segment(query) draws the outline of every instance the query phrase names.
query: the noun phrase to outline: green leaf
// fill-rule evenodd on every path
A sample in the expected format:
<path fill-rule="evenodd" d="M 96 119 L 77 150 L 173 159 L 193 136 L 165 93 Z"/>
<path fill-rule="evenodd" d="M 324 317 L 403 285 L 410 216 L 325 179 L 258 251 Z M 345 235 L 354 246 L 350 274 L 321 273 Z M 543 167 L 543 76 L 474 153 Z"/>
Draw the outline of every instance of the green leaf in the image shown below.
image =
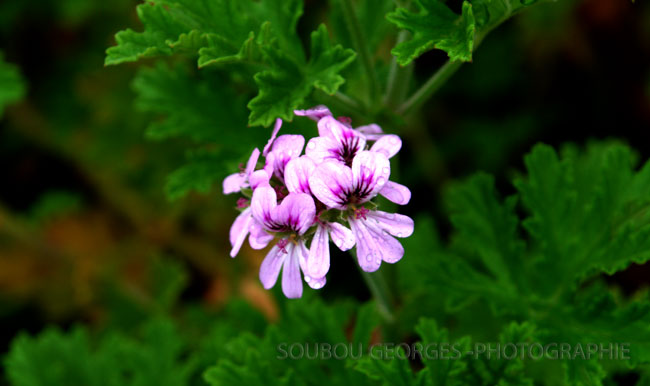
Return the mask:
<path fill-rule="evenodd" d="M 535 4 L 535 0 L 528 1 L 522 0 L 472 0 L 463 2 L 461 15 L 457 15 L 448 8 L 442 0 L 416 0 L 418 12 L 413 12 L 405 8 L 399 8 L 395 11 L 387 15 L 388 20 L 394 23 L 400 28 L 411 31 L 413 35 L 411 39 L 399 44 L 392 50 L 392 54 L 396 56 L 400 64 L 405 66 L 425 52 L 434 49 L 439 49 L 447 52 L 450 60 L 471 61 L 473 51 L 483 38 L 494 28 L 517 13 L 523 8 Z"/>
<path fill-rule="evenodd" d="M 430 292 L 445 293 L 444 302 L 448 309 L 455 311 L 481 298 L 500 305 L 499 309 L 512 310 L 517 309 L 513 303 L 517 298 L 517 294 L 511 286 L 505 286 L 483 270 L 479 270 L 471 263 L 472 259 L 460 254 L 463 250 L 449 251 L 439 244 L 437 233 L 431 219 L 427 217 L 420 217 L 415 221 L 416 227 L 414 234 L 402 242 L 409 255 L 409 260 L 405 259 L 399 264 L 400 276 L 400 287 L 409 292 L 422 291 L 423 297 L 430 299 Z M 457 250 L 460 245 L 456 244 Z"/>
<path fill-rule="evenodd" d="M 166 318 L 156 318 L 149 321 L 143 326 L 141 339 L 137 340 L 131 339 L 121 336 L 116 336 L 111 340 L 110 336 L 104 343 L 107 351 L 112 352 L 117 360 L 121 361 L 121 365 L 125 384 L 148 386 L 160 385 L 165 386 L 179 386 L 186 385 L 190 377 L 195 370 L 196 363 L 192 358 L 188 360 L 182 357 L 185 347 L 185 343 L 174 324 Z"/>
<path fill-rule="evenodd" d="M 187 164 L 172 172 L 168 177 L 165 186 L 165 192 L 168 199 L 173 201 L 182 197 L 192 191 L 205 194 L 210 192 L 215 182 L 222 178 L 224 166 L 223 161 L 214 154 L 209 152 L 195 152 L 190 158 Z"/>
<path fill-rule="evenodd" d="M 462 385 L 467 382 L 462 377 L 467 367 L 467 362 L 464 356 L 470 349 L 470 338 L 467 336 L 453 342 L 450 340 L 448 331 L 445 329 L 440 329 L 434 319 L 421 319 L 416 327 L 416 331 L 421 338 L 421 343 L 425 350 L 425 356 L 421 359 L 426 368 L 421 372 L 421 376 L 426 379 L 426 385 L 433 386 L 445 386 Z M 450 347 L 437 347 L 441 353 L 443 349 L 448 349 L 452 352 L 445 354 L 445 358 L 435 358 L 427 356 L 432 354 L 425 349 L 432 346 L 449 343 Z"/>
<path fill-rule="evenodd" d="M 85 329 L 77 328 L 66 334 L 57 329 L 49 329 L 34 337 L 22 335 L 13 342 L 5 363 L 9 379 L 14 386 L 54 386 L 77 385 L 100 386 L 179 386 L 187 384 L 189 377 L 194 370 L 195 361 L 181 359 L 184 343 L 171 322 L 166 319 L 153 319 L 144 326 L 142 339 L 136 340 L 117 333 L 109 334 L 93 349 Z"/>
<path fill-rule="evenodd" d="M 168 177 L 165 189 L 169 199 L 174 200 L 182 197 L 190 191 L 208 193 L 215 182 L 226 176 L 229 170 L 236 171 L 236 164 L 232 160 L 244 162 L 251 150 L 251 141 L 264 142 L 267 133 L 258 129 L 247 126 L 244 98 L 235 94 L 232 89 L 221 87 L 227 78 L 222 73 L 209 69 L 198 71 L 189 69 L 181 63 L 171 66 L 161 62 L 154 67 L 141 69 L 133 82 L 133 87 L 137 93 L 136 107 L 141 110 L 159 116 L 147 128 L 147 137 L 156 140 L 181 137 L 204 147 L 187 152 L 188 163 L 175 171 Z"/>
<path fill-rule="evenodd" d="M 145 26 L 145 31 L 140 33 L 134 31 L 130 29 L 118 32 L 115 37 L 118 46 L 112 47 L 107 49 L 106 54 L 105 65 L 114 65 L 126 62 L 131 62 L 143 58 L 161 55 L 168 55 L 172 53 L 171 42 L 177 40 L 182 33 L 187 32 L 185 25 L 175 18 L 172 15 L 161 3 L 148 2 L 140 5 L 137 8 L 138 17 Z"/>
<path fill-rule="evenodd" d="M 325 305 L 318 297 L 287 303 L 282 317 L 278 323 L 268 327 L 264 337 L 260 338 L 251 334 L 242 334 L 221 347 L 225 357 L 204 373 L 204 380 L 213 385 L 228 385 L 232 384 L 253 385 L 267 384 L 274 385 L 298 385 L 319 383 L 336 384 L 362 384 L 363 377 L 359 373 L 347 370 L 345 361 L 334 357 L 334 345 L 351 347 L 345 334 L 354 305 L 348 302 Z M 364 335 L 370 324 L 369 315 L 362 311 L 359 317 L 365 320 L 358 336 Z M 359 356 L 359 349 L 355 345 L 354 354 Z"/>
<path fill-rule="evenodd" d="M 511 197 L 502 204 L 498 201 L 493 178 L 486 174 L 477 174 L 464 183 L 451 188 L 447 195 L 447 200 L 450 211 L 450 219 L 457 232 L 454 239 L 454 245 L 465 253 L 476 255 L 491 274 L 505 286 L 512 286 L 521 271 L 524 242 L 518 237 L 517 230 L 519 220 L 515 213 L 516 197 Z"/>
<path fill-rule="evenodd" d="M 276 359 L 278 354 L 274 352 L 268 342 L 249 334 L 244 333 L 227 344 L 225 350 L 231 353 L 230 358 L 221 360 L 217 365 L 210 368 L 204 373 L 204 380 L 211 385 L 239 385 L 246 386 L 269 385 L 287 386 L 292 385 L 300 385 L 305 384 L 295 379 L 295 374 L 291 367 Z"/>
<path fill-rule="evenodd" d="M 5 106 L 18 101 L 25 95 L 26 89 L 24 82 L 17 67 L 4 61 L 3 55 L 0 51 L 0 118 L 2 118 Z"/>
<path fill-rule="evenodd" d="M 602 385 L 603 381 L 607 374 L 598 361 L 594 359 L 590 360 L 579 360 L 567 361 L 563 363 L 563 367 L 565 370 L 565 380 L 566 384 L 581 386 L 595 386 Z"/>
<path fill-rule="evenodd" d="M 646 166 L 639 172 L 635 172 L 636 157 L 627 146 L 615 144 L 591 145 L 584 156 L 579 156 L 575 149 L 567 147 L 561 160 L 551 147 L 539 145 L 525 159 L 529 177 L 516 179 L 515 184 L 530 215 L 523 224 L 535 241 L 541 252 L 540 264 L 553 272 L 560 282 L 566 281 L 574 282 L 588 275 L 600 272 L 611 274 L 628 266 L 633 262 L 642 263 L 650 259 L 650 214 L 647 209 L 650 203 L 646 188 L 650 182 L 650 166 Z"/>
<path fill-rule="evenodd" d="M 411 31 L 413 36 L 410 40 L 400 43 L 392 50 L 392 54 L 396 56 L 400 64 L 406 65 L 425 52 L 435 48 L 443 50 L 449 55 L 450 60 L 471 61 L 476 29 L 472 5 L 465 0 L 462 7 L 462 14 L 458 15 L 453 12 L 440 0 L 415 0 L 419 11 L 415 13 L 403 8 L 399 8 L 394 12 L 387 15 L 388 19 L 400 28 Z"/>
<path fill-rule="evenodd" d="M 389 359 L 376 358 L 371 356 L 365 357 L 358 360 L 353 364 L 354 369 L 364 374 L 370 379 L 377 381 L 377 384 L 385 386 L 411 386 L 420 385 L 421 383 L 411 370 L 407 356 L 403 348 L 399 347 L 395 353 L 389 354 Z M 383 354 L 375 354 L 378 356 Z"/>
<path fill-rule="evenodd" d="M 137 93 L 136 106 L 139 110 L 165 116 L 165 119 L 160 119 L 152 123 L 147 129 L 147 138 L 158 140 L 183 136 L 200 143 L 230 140 L 234 143 L 236 138 L 240 138 L 241 132 L 236 135 L 232 131 L 246 129 L 245 112 L 242 98 L 237 96 L 231 90 L 220 88 L 219 84 L 225 81 L 223 74 L 205 71 L 197 73 L 189 69 L 181 63 L 171 67 L 160 61 L 154 68 L 144 68 L 139 71 L 133 82 L 133 88 Z"/>
<path fill-rule="evenodd" d="M 39 336 L 34 338 L 27 335 L 20 335 L 12 342 L 10 351 L 4 363 L 8 380 L 15 386 L 62 386 L 74 384 L 83 385 L 119 385 L 119 378 L 103 372 L 103 368 L 111 363 L 109 358 L 91 355 L 86 331 L 80 328 L 76 328 L 71 332 L 66 334 L 57 329 L 48 329 L 42 332 Z"/>
<path fill-rule="evenodd" d="M 582 291 L 565 299 L 571 306 L 567 307 L 558 306 L 552 310 L 544 321 L 545 339 L 553 342 L 581 343 L 586 354 L 588 350 L 587 344 L 601 344 L 607 349 L 610 344 L 619 346 L 617 351 L 614 347 L 609 353 L 601 351 L 591 354 L 591 359 L 615 359 L 621 363 L 627 363 L 632 366 L 645 363 L 650 363 L 650 295 L 646 289 L 631 299 L 626 299 L 607 288 L 602 282 L 597 282 Z M 627 344 L 629 351 L 627 359 L 623 358 L 623 353 L 620 349 L 621 344 Z"/>
<path fill-rule="evenodd" d="M 369 302 L 361 306 L 356 316 L 356 320 L 354 330 L 354 334 L 351 342 L 355 344 L 367 345 L 370 341 L 373 330 L 378 327 L 381 318 L 377 310 L 377 306 L 375 302 Z"/>
<path fill-rule="evenodd" d="M 108 49 L 105 64 L 112 65 L 154 56 L 169 55 L 175 52 L 186 52 L 192 55 L 199 55 L 199 66 L 249 59 L 249 53 L 254 50 L 253 43 L 258 44 L 268 43 L 271 35 L 283 50 L 301 50 L 300 43 L 294 32 L 297 21 L 302 12 L 302 2 L 298 0 L 285 1 L 275 0 L 254 1 L 250 0 L 154 0 L 138 6 L 138 16 L 144 27 L 144 32 L 136 32 L 129 29 L 116 33 L 117 46 Z M 256 34 L 260 34 L 264 39 L 255 39 Z M 269 22 L 266 28 L 261 28 L 265 22 Z"/>
<path fill-rule="evenodd" d="M 258 95 L 249 102 L 248 106 L 251 111 L 248 124 L 268 126 L 278 118 L 290 120 L 293 116 L 293 110 L 301 106 L 306 98 L 311 94 L 313 88 L 318 88 L 329 94 L 334 94 L 344 82 L 344 78 L 338 73 L 355 59 L 355 53 L 338 45 L 334 46 L 330 43 L 326 27 L 322 25 L 311 34 L 311 57 L 305 66 L 295 61 L 289 56 L 280 50 L 270 47 L 264 50 L 271 64 L 271 69 L 255 74 L 255 80 L 260 89 Z"/>

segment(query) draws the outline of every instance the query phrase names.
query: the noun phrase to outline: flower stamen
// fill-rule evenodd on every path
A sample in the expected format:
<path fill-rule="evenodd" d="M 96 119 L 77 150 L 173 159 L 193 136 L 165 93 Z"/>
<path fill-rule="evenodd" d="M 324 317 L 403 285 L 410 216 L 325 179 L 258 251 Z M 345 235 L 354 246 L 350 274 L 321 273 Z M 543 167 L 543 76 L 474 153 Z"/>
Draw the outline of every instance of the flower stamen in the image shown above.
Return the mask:
<path fill-rule="evenodd" d="M 367 220 L 366 215 L 369 211 L 367 208 L 363 207 L 354 210 L 355 218 L 356 219 L 360 219 Z"/>

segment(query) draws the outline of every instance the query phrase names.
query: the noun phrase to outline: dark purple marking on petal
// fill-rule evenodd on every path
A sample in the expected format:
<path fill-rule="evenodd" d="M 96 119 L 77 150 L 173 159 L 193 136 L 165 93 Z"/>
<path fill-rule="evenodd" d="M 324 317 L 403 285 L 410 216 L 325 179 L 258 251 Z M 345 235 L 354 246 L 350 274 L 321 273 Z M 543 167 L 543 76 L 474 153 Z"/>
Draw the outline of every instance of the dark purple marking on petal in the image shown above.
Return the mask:
<path fill-rule="evenodd" d="M 276 244 L 280 251 L 284 253 L 284 254 L 288 254 L 288 252 L 286 249 L 287 244 L 289 244 L 289 240 L 285 238 L 283 239 L 282 239 Z"/>

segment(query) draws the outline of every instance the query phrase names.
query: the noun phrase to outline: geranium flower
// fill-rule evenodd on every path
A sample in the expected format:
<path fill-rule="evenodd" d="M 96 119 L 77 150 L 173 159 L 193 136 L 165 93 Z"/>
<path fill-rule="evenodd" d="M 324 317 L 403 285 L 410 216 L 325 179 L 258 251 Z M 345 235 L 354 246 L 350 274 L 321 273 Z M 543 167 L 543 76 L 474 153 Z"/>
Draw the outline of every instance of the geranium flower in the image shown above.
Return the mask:
<path fill-rule="evenodd" d="M 276 191 L 270 187 L 260 187 L 254 192 L 251 204 L 253 218 L 262 226 L 264 231 L 278 234 L 282 237 L 271 249 L 266 256 L 260 268 L 259 276 L 264 288 L 269 289 L 274 286 L 281 270 L 283 271 L 282 284 L 283 293 L 289 298 L 296 298 L 301 297 L 303 288 L 300 271 L 306 271 L 306 261 L 308 257 L 308 253 L 303 236 L 313 224 L 316 212 L 314 200 L 310 195 L 303 193 L 289 193 L 278 206 Z"/>
<path fill-rule="evenodd" d="M 317 166 L 310 179 L 310 188 L 315 197 L 329 208 L 349 211 L 348 220 L 356 240 L 358 261 L 362 269 L 368 272 L 376 271 L 382 262 L 395 263 L 402 258 L 404 251 L 400 243 L 391 236 L 402 237 L 408 237 L 413 232 L 413 221 L 406 216 L 391 214 L 375 210 L 369 210 L 363 205 L 376 196 L 386 184 L 390 175 L 390 167 L 388 159 L 382 152 L 362 151 L 353 159 L 351 168 L 337 161 L 324 162 Z"/>

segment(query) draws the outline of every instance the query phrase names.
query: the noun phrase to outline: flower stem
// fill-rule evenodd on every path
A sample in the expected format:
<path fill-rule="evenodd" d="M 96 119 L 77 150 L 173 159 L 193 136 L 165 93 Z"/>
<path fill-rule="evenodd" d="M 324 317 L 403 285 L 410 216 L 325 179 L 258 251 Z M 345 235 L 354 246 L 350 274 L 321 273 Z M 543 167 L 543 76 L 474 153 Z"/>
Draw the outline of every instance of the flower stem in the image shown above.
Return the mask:
<path fill-rule="evenodd" d="M 362 110 L 362 108 L 358 101 L 352 98 L 347 95 L 340 92 L 336 92 L 336 93 L 332 95 L 332 97 L 342 104 L 346 105 L 351 111 L 357 111 Z"/>
<path fill-rule="evenodd" d="M 407 100 L 397 109 L 397 113 L 403 115 L 408 115 L 418 108 L 436 91 L 459 69 L 462 63 L 461 61 L 449 61 L 439 69 Z"/>
<path fill-rule="evenodd" d="M 360 270 L 362 276 L 375 300 L 380 314 L 386 322 L 393 323 L 395 319 L 393 313 L 393 300 L 382 272 L 377 272 L 371 273 Z"/>
<path fill-rule="evenodd" d="M 352 41 L 352 43 L 359 56 L 361 66 L 367 79 L 368 85 L 368 104 L 373 105 L 378 93 L 379 87 L 368 46 L 365 38 L 362 32 L 360 23 L 358 19 L 351 0 L 341 0 L 344 15 L 346 23 L 348 26 Z"/>
<path fill-rule="evenodd" d="M 398 64 L 396 55 L 392 57 L 387 84 L 387 88 L 384 96 L 383 103 L 386 106 L 392 106 L 402 102 L 408 89 L 413 69 L 413 65 L 401 66 Z M 397 45 L 407 40 L 410 35 L 409 30 L 403 30 L 399 32 L 396 44 Z"/>

